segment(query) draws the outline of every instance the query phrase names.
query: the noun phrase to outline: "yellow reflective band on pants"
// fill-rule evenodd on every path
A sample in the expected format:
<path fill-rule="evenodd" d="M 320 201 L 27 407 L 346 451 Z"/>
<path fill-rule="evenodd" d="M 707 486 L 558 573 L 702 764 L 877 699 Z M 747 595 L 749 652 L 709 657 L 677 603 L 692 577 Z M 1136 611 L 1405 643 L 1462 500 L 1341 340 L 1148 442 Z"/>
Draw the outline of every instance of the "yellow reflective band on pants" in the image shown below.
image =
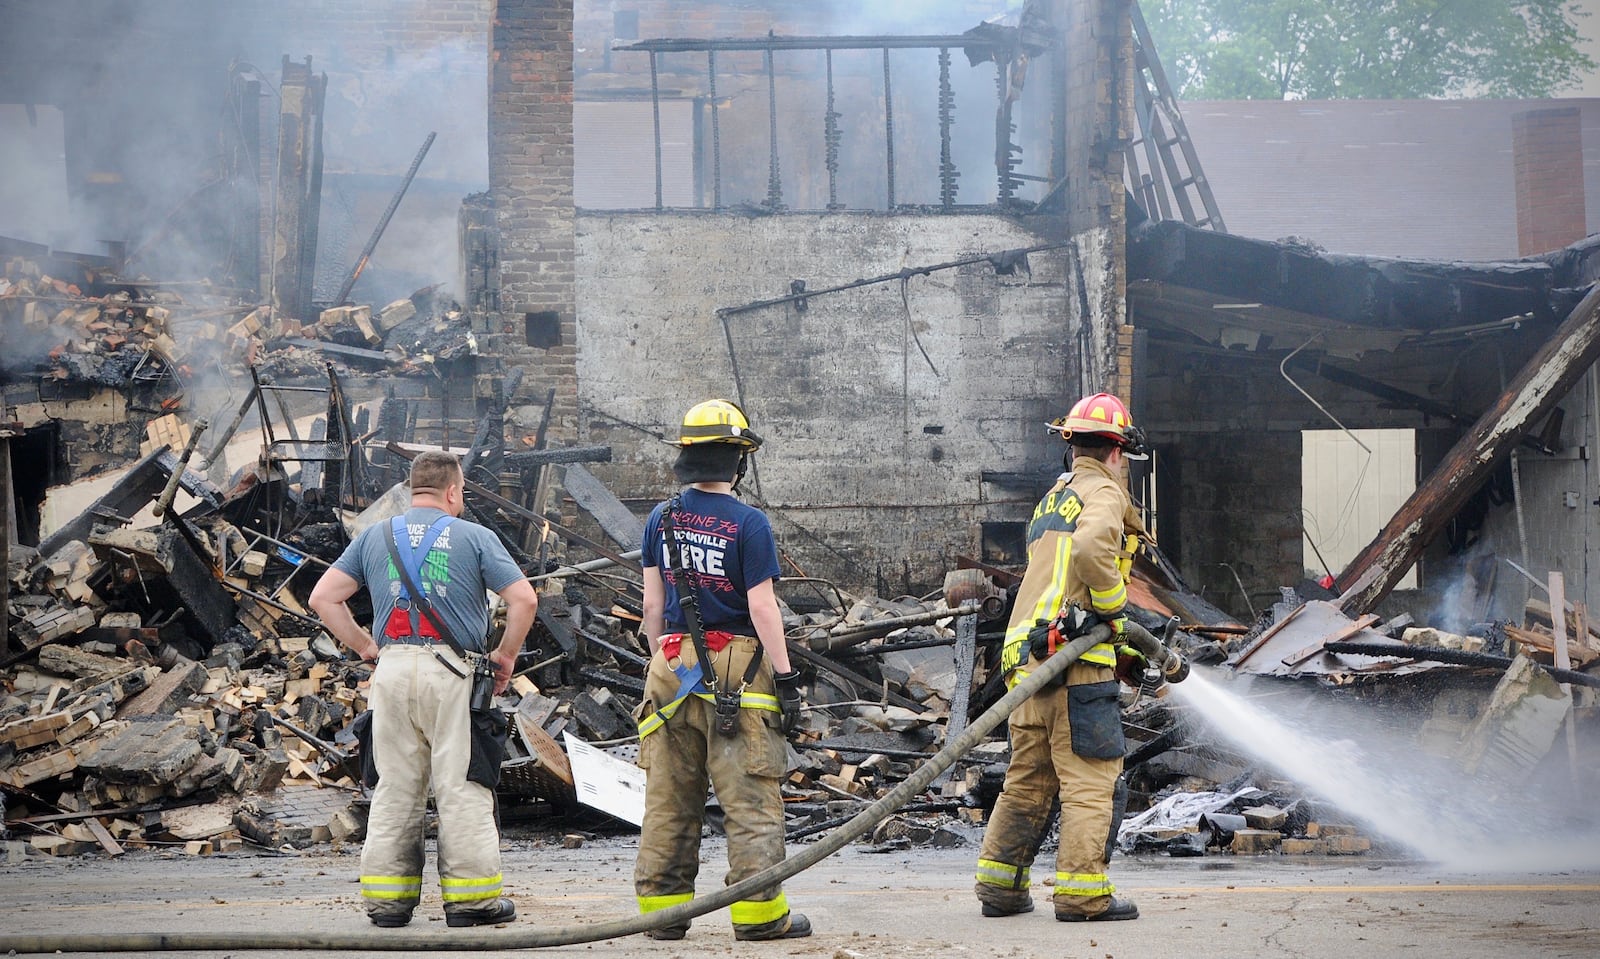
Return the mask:
<path fill-rule="evenodd" d="M 420 900 L 422 876 L 363 876 L 360 878 L 361 894 L 366 899 L 397 901 L 409 900 L 413 902 Z"/>
<path fill-rule="evenodd" d="M 774 899 L 760 901 L 744 900 L 733 903 L 730 907 L 730 919 L 735 926 L 748 926 L 763 925 L 780 919 L 790 912 L 785 894 L 781 892 Z"/>
<path fill-rule="evenodd" d="M 694 898 L 694 893 L 687 893 L 637 897 L 640 914 L 646 914 L 689 902 Z"/>
<path fill-rule="evenodd" d="M 689 696 L 686 695 L 672 701 L 638 723 L 638 733 L 641 739 L 658 729 L 675 714 L 680 706 Z M 781 714 L 778 698 L 774 695 L 747 691 L 740 694 L 740 704 L 742 708 L 766 710 Z M 714 698 L 710 693 L 697 693 L 691 694 L 708 702 L 714 702 Z"/>
<path fill-rule="evenodd" d="M 1114 894 L 1115 888 L 1106 874 L 1072 873 L 1056 872 L 1055 892 L 1057 896 L 1090 897 L 1109 896 Z"/>
<path fill-rule="evenodd" d="M 1030 884 L 1029 868 L 992 860 L 979 859 L 975 879 L 982 884 L 1009 889 L 1027 889 Z"/>
<path fill-rule="evenodd" d="M 441 878 L 442 897 L 445 902 L 466 902 L 497 898 L 501 895 L 503 887 L 503 878 L 500 873 L 490 877 L 478 879 Z"/>

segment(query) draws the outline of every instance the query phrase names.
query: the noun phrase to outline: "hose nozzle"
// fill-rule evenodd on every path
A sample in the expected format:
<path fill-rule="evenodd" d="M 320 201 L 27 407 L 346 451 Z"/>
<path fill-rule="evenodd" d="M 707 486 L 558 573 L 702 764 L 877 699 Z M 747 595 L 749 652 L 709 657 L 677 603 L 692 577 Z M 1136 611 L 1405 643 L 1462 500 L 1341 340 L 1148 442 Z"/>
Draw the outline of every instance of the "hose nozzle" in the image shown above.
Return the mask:
<path fill-rule="evenodd" d="M 1162 675 L 1166 682 L 1171 683 L 1181 682 L 1189 676 L 1190 670 L 1189 663 L 1177 653 L 1169 649 L 1167 659 L 1162 668 Z"/>

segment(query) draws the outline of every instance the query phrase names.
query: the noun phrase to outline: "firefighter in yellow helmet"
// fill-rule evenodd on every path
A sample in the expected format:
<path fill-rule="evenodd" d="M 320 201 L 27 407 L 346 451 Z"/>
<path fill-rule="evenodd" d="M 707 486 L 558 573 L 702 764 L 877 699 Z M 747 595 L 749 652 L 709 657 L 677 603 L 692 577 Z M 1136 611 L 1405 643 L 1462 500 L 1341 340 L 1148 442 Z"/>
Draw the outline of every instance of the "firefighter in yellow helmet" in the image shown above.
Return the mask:
<path fill-rule="evenodd" d="M 1111 642 L 1096 645 L 1068 668 L 1062 683 L 1040 691 L 1016 709 L 1009 719 L 1012 754 L 1001 794 L 986 827 L 977 867 L 975 891 L 985 918 L 1031 912 L 1030 868 L 1048 824 L 1054 799 L 1060 799 L 1060 837 L 1053 891 L 1055 917 L 1063 921 L 1136 919 L 1139 911 L 1132 901 L 1116 897 L 1106 869 L 1117 812 L 1115 796 L 1125 748 L 1120 719 L 1115 649 Z M 1007 629 L 1001 660 L 1012 684 L 1053 650 L 1054 641 L 1068 640 L 1100 622 L 1110 622 L 1119 635 L 1125 623 L 1126 578 L 1139 527 L 1123 477 L 1124 458 L 1144 455 L 1144 443 L 1124 404 L 1111 394 L 1099 393 L 1081 400 L 1050 426 L 1071 445 L 1071 465 L 1038 504 L 1027 529 L 1028 564 Z M 1048 626 L 1065 616 L 1069 625 L 1052 638 Z"/>
<path fill-rule="evenodd" d="M 639 908 L 644 914 L 684 903 L 694 898 L 708 779 L 725 814 L 730 885 L 784 860 L 784 818 L 779 782 L 786 769 L 785 734 L 800 716 L 799 675 L 791 667 L 774 589 L 780 571 L 774 535 L 765 514 L 733 497 L 749 456 L 763 443 L 737 404 L 713 399 L 692 407 L 683 418 L 674 473 L 685 488 L 652 511 L 643 535 L 644 630 L 652 651 L 639 717 L 640 765 L 646 769 L 645 813 L 634 875 Z M 791 911 L 781 886 L 776 884 L 730 906 L 735 940 L 765 940 L 804 937 L 812 933 L 806 916 Z M 647 932 L 655 939 L 682 939 L 689 928 L 687 923 Z"/>

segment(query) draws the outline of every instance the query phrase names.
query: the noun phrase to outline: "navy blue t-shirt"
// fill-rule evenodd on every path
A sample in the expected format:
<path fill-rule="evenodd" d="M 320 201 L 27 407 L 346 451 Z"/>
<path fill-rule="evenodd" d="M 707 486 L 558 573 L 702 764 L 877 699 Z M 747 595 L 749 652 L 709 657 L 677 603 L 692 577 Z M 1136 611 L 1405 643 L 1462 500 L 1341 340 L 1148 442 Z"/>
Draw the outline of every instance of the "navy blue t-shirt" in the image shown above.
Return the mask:
<path fill-rule="evenodd" d="M 675 518 L 683 553 L 680 565 L 695 580 L 703 628 L 754 636 L 747 598 L 749 587 L 779 577 L 780 569 L 774 534 L 765 514 L 729 495 L 687 488 L 682 493 L 680 509 Z M 640 562 L 645 567 L 660 567 L 665 585 L 665 625 L 668 632 L 684 632 L 687 628 L 681 611 L 661 522 L 666 503 L 656 506 L 645 525 Z"/>

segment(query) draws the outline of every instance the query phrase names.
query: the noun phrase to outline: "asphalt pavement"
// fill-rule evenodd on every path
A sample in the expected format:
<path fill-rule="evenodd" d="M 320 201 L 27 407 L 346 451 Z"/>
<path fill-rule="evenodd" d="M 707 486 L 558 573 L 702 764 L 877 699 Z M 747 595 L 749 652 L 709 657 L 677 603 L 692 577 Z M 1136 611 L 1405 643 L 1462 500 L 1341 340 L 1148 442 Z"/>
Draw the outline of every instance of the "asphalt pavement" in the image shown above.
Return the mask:
<path fill-rule="evenodd" d="M 735 943 L 723 912 L 700 918 L 682 942 L 658 942 L 639 937 L 541 950 L 544 954 L 595 957 L 725 955 L 842 959 L 986 957 L 1116 959 L 1120 957 L 1422 957 L 1600 957 L 1600 850 L 1594 871 L 1510 874 L 1445 872 L 1424 863 L 1358 858 L 1214 855 L 1195 859 L 1117 858 L 1111 872 L 1120 893 L 1137 901 L 1143 917 L 1132 922 L 1071 924 L 1055 922 L 1047 898 L 1033 914 L 983 919 L 971 890 L 975 848 L 923 849 L 881 853 L 856 844 L 794 878 L 785 886 L 792 906 L 810 917 L 817 932 L 812 938 L 771 943 Z M 294 930 L 385 936 L 364 920 L 358 900 L 358 848 L 320 847 L 297 855 L 257 852 L 195 858 L 175 851 L 137 850 L 115 860 L 97 853 L 72 859 L 36 859 L 0 866 L 0 934 L 228 932 L 238 936 L 238 949 L 182 955 L 252 957 L 309 955 L 298 951 L 248 951 L 253 932 Z M 502 931 L 446 929 L 430 860 L 423 905 L 406 931 L 439 936 L 484 932 L 496 935 L 632 915 L 633 839 L 610 836 L 567 850 L 547 838 L 509 840 L 505 846 L 506 887 L 519 906 L 519 919 Z M 703 850 L 702 892 L 720 885 L 726 846 L 708 837 Z M 483 955 L 476 951 L 441 951 L 439 955 Z"/>

